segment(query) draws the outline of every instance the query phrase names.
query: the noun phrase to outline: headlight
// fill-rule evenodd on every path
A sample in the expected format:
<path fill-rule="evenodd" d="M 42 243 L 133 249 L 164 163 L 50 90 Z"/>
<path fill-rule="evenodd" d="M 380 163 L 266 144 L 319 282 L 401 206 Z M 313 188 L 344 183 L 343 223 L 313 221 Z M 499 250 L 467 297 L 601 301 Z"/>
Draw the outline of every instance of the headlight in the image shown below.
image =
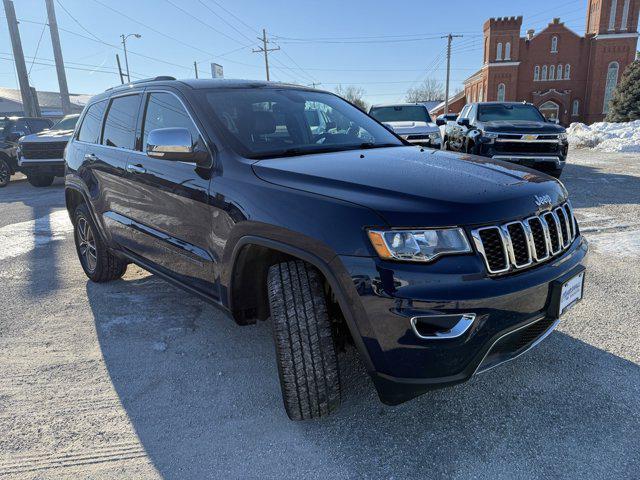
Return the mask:
<path fill-rule="evenodd" d="M 383 259 L 392 259 L 416 262 L 429 262 L 442 255 L 464 253 L 471 252 L 471 247 L 463 230 L 459 228 L 452 228 L 448 229 L 426 230 L 368 230 L 368 236 L 379 256 Z"/>
<path fill-rule="evenodd" d="M 494 140 L 495 138 L 496 140 L 499 136 L 499 134 L 494 132 L 484 132 L 483 135 L 485 138 Z"/>
<path fill-rule="evenodd" d="M 558 136 L 559 140 L 564 141 L 568 139 L 568 136 L 566 132 L 564 133 L 560 133 Z"/>

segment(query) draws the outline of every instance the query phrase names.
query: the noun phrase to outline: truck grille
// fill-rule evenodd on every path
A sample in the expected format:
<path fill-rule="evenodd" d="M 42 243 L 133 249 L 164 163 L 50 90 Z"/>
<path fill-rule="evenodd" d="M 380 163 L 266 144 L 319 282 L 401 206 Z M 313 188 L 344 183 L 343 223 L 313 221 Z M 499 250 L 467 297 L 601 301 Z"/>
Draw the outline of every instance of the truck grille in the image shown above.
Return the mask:
<path fill-rule="evenodd" d="M 545 213 L 522 220 L 501 225 L 482 227 L 471 231 L 476 248 L 483 258 L 490 274 L 501 274 L 530 267 L 556 256 L 567 249 L 571 245 L 577 234 L 577 224 L 571 207 L 568 202 Z"/>
<path fill-rule="evenodd" d="M 557 153 L 559 150 L 559 145 L 556 143 L 530 143 L 508 142 L 502 142 L 500 143 L 496 143 L 494 149 L 499 154 L 507 153 L 536 154 L 548 154 Z"/>
<path fill-rule="evenodd" d="M 67 142 L 54 142 L 32 143 L 22 143 L 20 147 L 22 152 L 22 157 L 26 159 L 62 159 Z"/>

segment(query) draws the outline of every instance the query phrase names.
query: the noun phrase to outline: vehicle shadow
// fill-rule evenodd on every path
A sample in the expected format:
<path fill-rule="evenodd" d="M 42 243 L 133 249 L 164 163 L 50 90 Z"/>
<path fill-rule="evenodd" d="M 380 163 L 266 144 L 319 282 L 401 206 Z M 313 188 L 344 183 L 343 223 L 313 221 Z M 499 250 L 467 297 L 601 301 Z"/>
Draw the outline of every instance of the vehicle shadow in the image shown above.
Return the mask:
<path fill-rule="evenodd" d="M 161 476 L 168 479 L 249 478 L 632 478 L 640 469 L 639 440 L 640 366 L 557 331 L 526 356 L 479 376 L 465 384 L 432 392 L 396 408 L 381 405 L 353 349 L 341 356 L 341 376 L 344 388 L 343 405 L 335 415 L 319 421 L 295 423 L 286 418 L 281 399 L 269 324 L 239 328 L 225 314 L 153 276 L 133 279 L 130 273 L 123 280 L 106 285 L 87 283 L 86 287 L 104 360 L 114 387 L 143 447 Z"/>
<path fill-rule="evenodd" d="M 633 205 L 640 203 L 640 176 L 620 173 L 615 173 L 593 166 L 567 163 L 561 179 L 569 191 L 571 200 L 574 207 L 581 208 L 598 207 L 604 205 L 618 204 Z"/>

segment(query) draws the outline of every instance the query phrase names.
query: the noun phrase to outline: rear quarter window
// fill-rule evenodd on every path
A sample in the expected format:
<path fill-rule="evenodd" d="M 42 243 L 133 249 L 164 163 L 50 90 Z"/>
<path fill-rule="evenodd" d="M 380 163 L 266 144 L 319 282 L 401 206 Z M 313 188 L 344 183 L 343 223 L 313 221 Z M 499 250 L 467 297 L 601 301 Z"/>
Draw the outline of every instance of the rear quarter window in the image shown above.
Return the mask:
<path fill-rule="evenodd" d="M 87 111 L 83 119 L 77 138 L 80 141 L 91 143 L 97 143 L 100 131 L 103 115 L 106 107 L 107 101 L 105 100 L 96 103 L 88 107 Z"/>

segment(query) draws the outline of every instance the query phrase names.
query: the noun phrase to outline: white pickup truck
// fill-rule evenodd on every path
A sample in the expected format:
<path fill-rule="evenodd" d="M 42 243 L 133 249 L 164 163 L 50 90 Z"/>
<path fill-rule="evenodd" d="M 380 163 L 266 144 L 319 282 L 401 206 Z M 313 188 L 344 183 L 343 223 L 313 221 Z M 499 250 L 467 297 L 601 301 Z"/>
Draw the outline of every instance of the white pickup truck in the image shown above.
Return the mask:
<path fill-rule="evenodd" d="M 373 105 L 369 110 L 369 115 L 387 126 L 395 133 L 410 143 L 433 148 L 440 149 L 442 144 L 442 139 L 439 127 L 433 122 L 425 105 L 418 103 L 401 103 L 397 104 L 389 104 Z"/>

